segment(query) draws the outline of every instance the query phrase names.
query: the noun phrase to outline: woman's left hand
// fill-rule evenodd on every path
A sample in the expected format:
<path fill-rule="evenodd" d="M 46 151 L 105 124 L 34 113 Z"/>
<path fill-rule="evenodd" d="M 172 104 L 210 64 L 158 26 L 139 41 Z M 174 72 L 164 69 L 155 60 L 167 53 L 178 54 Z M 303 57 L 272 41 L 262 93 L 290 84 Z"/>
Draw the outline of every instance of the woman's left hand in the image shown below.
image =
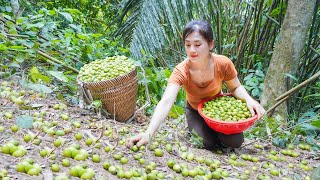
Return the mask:
<path fill-rule="evenodd" d="M 247 106 L 249 109 L 253 117 L 256 113 L 258 115 L 258 119 L 259 119 L 264 115 L 265 111 L 265 110 L 258 102 L 253 99 L 248 100 L 246 102 Z"/>

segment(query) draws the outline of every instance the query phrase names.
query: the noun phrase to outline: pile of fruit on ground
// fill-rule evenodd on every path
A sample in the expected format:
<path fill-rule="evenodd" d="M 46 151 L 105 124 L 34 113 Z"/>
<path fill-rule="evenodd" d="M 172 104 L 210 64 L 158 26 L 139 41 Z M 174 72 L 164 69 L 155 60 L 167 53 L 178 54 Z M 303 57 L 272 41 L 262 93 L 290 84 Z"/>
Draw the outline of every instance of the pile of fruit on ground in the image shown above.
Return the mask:
<path fill-rule="evenodd" d="M 286 149 L 281 149 L 265 143 L 253 143 L 234 152 L 226 153 L 222 151 L 211 152 L 206 150 L 194 148 L 188 140 L 184 122 L 172 119 L 166 121 L 148 146 L 136 147 L 129 149 L 125 147 L 125 139 L 146 129 L 148 123 L 139 124 L 134 121 L 129 124 L 124 124 L 111 119 L 101 118 L 91 111 L 80 108 L 58 99 L 55 94 L 42 94 L 21 87 L 16 80 L 6 81 L 0 80 L 0 175 L 0 179 L 125 179 L 254 179 L 310 179 L 319 165 L 319 157 L 317 152 L 312 151 L 308 145 L 291 145 Z M 20 128 L 29 124 L 17 124 L 17 119 L 26 122 L 33 120 L 33 128 Z M 249 143 L 250 139 L 244 142 Z"/>

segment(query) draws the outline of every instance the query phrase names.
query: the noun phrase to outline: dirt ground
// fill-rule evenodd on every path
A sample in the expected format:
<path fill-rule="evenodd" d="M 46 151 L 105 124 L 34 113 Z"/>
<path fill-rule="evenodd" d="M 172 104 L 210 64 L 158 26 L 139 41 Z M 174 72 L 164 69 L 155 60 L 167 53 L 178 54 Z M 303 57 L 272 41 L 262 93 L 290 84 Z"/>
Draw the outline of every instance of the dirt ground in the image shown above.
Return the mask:
<path fill-rule="evenodd" d="M 148 145 L 144 150 L 133 151 L 125 147 L 124 143 L 126 139 L 146 129 L 150 119 L 140 112 L 134 121 L 125 124 L 104 117 L 100 117 L 91 110 L 87 110 L 58 99 L 55 93 L 44 95 L 21 87 L 16 80 L 9 82 L 0 79 L 0 126 L 3 130 L 0 134 L 0 148 L 14 139 L 28 151 L 23 157 L 15 157 L 10 154 L 6 154 L 0 151 L 0 180 L 1 175 L 10 179 L 52 179 L 64 175 L 71 179 L 80 179 L 70 175 L 70 169 L 75 166 L 80 165 L 84 167 L 93 169 L 94 173 L 93 179 L 120 179 L 121 175 L 120 170 L 127 172 L 127 176 L 132 175 L 131 179 L 161 179 L 193 179 L 192 175 L 185 176 L 180 172 L 176 172 L 168 166 L 168 160 L 174 160 L 182 169 L 195 170 L 198 174 L 195 179 L 211 179 L 213 172 L 229 172 L 219 178 L 223 179 L 308 179 L 319 165 L 319 154 L 313 151 L 302 150 L 297 147 L 293 150 L 300 155 L 296 158 L 281 154 L 281 149 L 273 146 L 269 143 L 261 143 L 262 149 L 256 148 L 251 144 L 228 152 L 228 148 L 213 152 L 193 147 L 188 139 L 185 122 L 179 123 L 179 120 L 170 119 L 165 122 L 152 140 L 152 145 L 163 152 L 162 157 L 157 157 Z M 27 158 L 31 158 L 35 164 L 39 164 L 42 170 L 38 175 L 32 176 L 25 173 L 16 171 L 16 166 Z M 31 129 L 20 128 L 16 133 L 10 129 L 16 122 L 16 118 L 23 115 L 33 116 L 34 125 Z M 65 157 L 63 151 L 70 146 L 77 147 L 86 151 L 88 155 L 86 159 L 82 161 L 69 157 Z M 117 169 L 118 174 L 113 175 L 102 166 L 109 163 Z M 122 164 L 119 160 L 115 160 L 115 154 L 120 154 L 128 159 L 127 163 Z M 244 154 L 259 158 L 257 162 L 242 159 Z M 22 97 L 23 103 L 19 107 L 12 96 Z M 54 172 L 50 169 L 52 164 L 56 164 L 60 167 L 59 172 Z M 71 165 L 67 167 L 62 165 L 62 159 L 68 159 Z M 101 162 L 93 162 L 92 155 L 99 155 Z M 85 141 L 89 138 L 94 138 L 93 144 L 87 146 Z M 81 133 L 83 136 L 81 140 L 75 140 L 75 133 Z M 29 142 L 24 141 L 24 135 L 30 134 L 32 138 Z M 58 139 L 62 139 L 62 144 L 56 147 L 53 142 Z M 134 160 L 136 154 L 140 154 L 145 163 L 141 164 L 143 160 Z M 172 152 L 167 152 L 166 147 L 167 143 L 172 145 Z M 42 157 L 39 151 L 47 149 L 47 155 Z M 277 169 L 279 173 L 276 177 L 269 172 Z M 133 172 L 139 172 L 140 177 L 133 177 Z M 231 155 L 238 162 L 231 164 Z M 270 155 L 273 151 L 277 157 L 272 159 Z M 246 139 L 244 145 L 254 141 Z M 57 130 L 64 131 L 64 135 L 59 134 Z M 268 162 L 274 164 L 269 166 L 263 165 Z M 69 118 L 62 118 L 62 114 L 66 114 Z M 214 167 L 211 163 L 220 161 Z M 54 106 L 60 103 L 60 109 Z M 12 112 L 12 117 L 5 114 Z M 106 147 L 110 147 L 111 151 L 108 152 Z M 8 173 L 1 173 L 5 169 Z M 10 90 L 10 95 L 5 94 Z M 147 175 L 148 171 L 153 173 Z"/>

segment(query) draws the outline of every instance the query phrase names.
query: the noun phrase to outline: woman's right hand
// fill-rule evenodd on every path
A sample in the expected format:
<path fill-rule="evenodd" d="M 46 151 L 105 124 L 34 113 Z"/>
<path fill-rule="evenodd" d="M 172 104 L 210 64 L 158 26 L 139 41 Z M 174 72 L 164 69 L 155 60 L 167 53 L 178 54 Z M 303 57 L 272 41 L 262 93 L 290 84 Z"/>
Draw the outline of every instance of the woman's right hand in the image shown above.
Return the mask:
<path fill-rule="evenodd" d="M 142 133 L 140 134 L 135 136 L 131 138 L 128 138 L 126 141 L 126 146 L 129 148 L 131 148 L 135 143 L 137 147 L 140 147 L 141 146 L 149 143 L 150 139 L 149 133 Z"/>

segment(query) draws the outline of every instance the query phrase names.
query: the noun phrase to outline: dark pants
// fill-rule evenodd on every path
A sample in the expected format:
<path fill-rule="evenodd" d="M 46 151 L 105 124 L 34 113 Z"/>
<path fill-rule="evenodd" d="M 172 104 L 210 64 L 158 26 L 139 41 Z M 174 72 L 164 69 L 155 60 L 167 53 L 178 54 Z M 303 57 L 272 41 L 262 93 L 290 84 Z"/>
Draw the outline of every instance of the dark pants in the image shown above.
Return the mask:
<path fill-rule="evenodd" d="M 209 150 L 213 150 L 220 146 L 230 147 L 235 148 L 240 147 L 244 141 L 244 138 L 243 133 L 228 135 L 212 130 L 206 123 L 197 110 L 193 109 L 187 101 L 187 103 L 185 109 L 188 126 L 190 132 L 194 129 L 199 136 L 203 138 L 203 144 L 204 148 Z"/>

